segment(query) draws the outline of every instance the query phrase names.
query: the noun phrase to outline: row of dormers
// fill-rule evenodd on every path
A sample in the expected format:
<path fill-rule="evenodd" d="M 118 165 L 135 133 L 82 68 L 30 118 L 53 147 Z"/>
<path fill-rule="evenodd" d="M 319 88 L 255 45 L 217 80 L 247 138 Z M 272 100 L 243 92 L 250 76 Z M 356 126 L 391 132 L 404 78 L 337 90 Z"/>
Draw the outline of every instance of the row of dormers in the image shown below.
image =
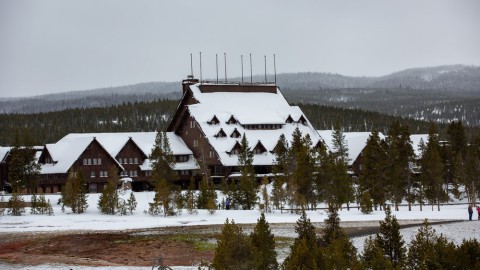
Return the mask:
<path fill-rule="evenodd" d="M 261 142 L 260 139 L 258 142 L 252 150 L 254 154 L 262 154 L 266 152 L 267 152 L 267 150 Z M 240 148 L 241 147 L 239 142 L 237 141 L 236 140 L 235 144 L 230 151 L 228 151 L 226 152 L 230 155 L 235 155 L 239 154 Z"/>
<path fill-rule="evenodd" d="M 246 125 L 241 125 L 246 129 L 278 129 L 282 128 L 282 124 L 250 124 Z M 300 123 L 304 125 L 307 125 L 307 120 L 302 114 L 296 122 L 290 115 L 289 115 L 285 121 L 285 123 Z M 211 120 L 206 122 L 210 125 L 216 125 L 220 123 L 219 119 L 214 115 Z M 226 123 L 227 124 L 239 124 L 239 121 L 232 115 Z"/>

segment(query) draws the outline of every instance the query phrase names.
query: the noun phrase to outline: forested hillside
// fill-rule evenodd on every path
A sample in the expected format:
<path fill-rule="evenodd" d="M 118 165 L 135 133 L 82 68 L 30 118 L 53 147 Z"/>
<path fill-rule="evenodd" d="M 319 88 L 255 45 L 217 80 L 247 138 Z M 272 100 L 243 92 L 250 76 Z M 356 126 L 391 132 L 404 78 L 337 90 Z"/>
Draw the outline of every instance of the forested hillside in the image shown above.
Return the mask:
<path fill-rule="evenodd" d="M 178 104 L 178 100 L 157 100 L 150 102 L 138 102 L 99 108 L 70 109 L 56 112 L 29 114 L 0 114 L 0 125 L 2 129 L 0 136 L 0 145 L 5 146 L 12 144 L 15 130 L 27 131 L 34 135 L 37 145 L 55 142 L 69 133 L 82 132 L 128 132 L 151 131 L 158 129 L 165 130 Z M 347 131 L 370 131 L 374 129 L 385 132 L 394 120 L 398 120 L 403 124 L 409 126 L 411 133 L 428 133 L 428 122 L 390 116 L 383 114 L 355 109 L 355 110 L 301 103 L 298 104 L 316 129 L 332 129 L 337 121 Z"/>
<path fill-rule="evenodd" d="M 455 120 L 461 120 L 466 126 L 480 126 L 480 67 L 457 65 L 425 68 L 417 68 L 396 72 L 389 75 L 377 77 L 352 77 L 328 73 L 314 73 L 310 72 L 281 74 L 277 74 L 277 84 L 290 102 L 309 103 L 345 108 L 355 108 L 397 116 L 408 117 L 420 120 L 434 121 L 440 123 L 448 123 Z M 0 99 L 0 113 L 34 113 L 79 108 L 86 108 L 105 107 L 129 102 L 152 101 L 162 99 L 180 99 L 181 93 L 181 82 L 152 82 L 132 85 L 91 90 L 70 92 L 32 97 L 28 98 Z M 253 77 L 253 82 L 261 82 L 265 80 L 263 75 Z M 267 81 L 273 81 L 274 77 L 270 73 L 267 77 Z M 233 78 L 229 81 L 241 81 L 241 78 Z"/>

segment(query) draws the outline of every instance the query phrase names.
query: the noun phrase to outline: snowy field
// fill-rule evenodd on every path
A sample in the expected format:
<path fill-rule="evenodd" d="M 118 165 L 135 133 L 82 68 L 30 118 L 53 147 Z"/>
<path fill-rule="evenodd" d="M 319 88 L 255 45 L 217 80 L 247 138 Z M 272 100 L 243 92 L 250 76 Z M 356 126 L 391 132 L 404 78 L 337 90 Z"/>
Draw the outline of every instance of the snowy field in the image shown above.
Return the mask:
<path fill-rule="evenodd" d="M 74 214 L 67 208 L 65 212 L 61 212 L 61 207 L 56 204 L 61 195 L 45 195 L 52 203 L 55 216 L 37 215 L 32 215 L 28 207 L 24 216 L 15 217 L 6 215 L 0 216 L 0 233 L 64 231 L 108 231 L 151 228 L 173 226 L 187 226 L 217 224 L 223 224 L 227 218 L 234 221 L 238 224 L 251 224 L 256 222 L 260 215 L 260 210 L 217 210 L 213 215 L 205 210 L 199 210 L 197 214 L 188 214 L 185 209 L 180 215 L 170 217 L 152 216 L 145 213 L 148 209 L 148 203 L 153 201 L 154 192 L 141 192 L 135 194 L 138 203 L 137 208 L 132 215 L 121 216 L 117 215 L 102 215 L 97 208 L 97 204 L 100 194 L 88 194 L 88 201 L 89 206 L 85 214 Z M 459 244 L 463 238 L 475 238 L 480 240 L 480 221 L 468 221 L 467 205 L 458 205 L 442 206 L 440 212 L 432 210 L 430 206 L 425 206 L 421 212 L 418 206 L 414 206 L 410 213 L 406 207 L 401 207 L 399 212 L 392 212 L 403 224 L 412 221 L 420 222 L 426 218 L 431 221 L 448 220 L 467 221 L 452 224 L 436 225 L 434 227 L 438 234 L 442 233 L 451 241 Z M 345 226 L 360 226 L 366 222 L 383 220 L 385 216 L 383 211 L 375 211 L 370 214 L 364 214 L 352 207 L 349 212 L 345 208 L 338 213 Z M 267 213 L 266 218 L 269 223 L 295 223 L 300 215 L 287 213 L 276 210 L 272 213 Z M 63 265 L 41 265 L 37 266 L 5 265 L 0 262 L 0 269 L 71 269 Z M 325 210 L 307 211 L 307 214 L 313 223 L 322 222 L 328 217 Z M 87 270 L 94 269 L 100 270 L 109 269 L 121 270 L 126 269 L 151 269 L 151 267 L 83 267 L 75 266 L 75 269 Z M 411 238 L 416 234 L 418 228 L 407 228 L 401 230 L 405 241 L 409 243 Z M 366 237 L 358 237 L 353 239 L 354 244 L 359 250 L 363 250 L 363 243 Z M 282 233 L 276 236 L 284 236 L 295 237 L 294 231 Z M 190 266 L 188 267 L 173 267 L 173 269 L 198 269 Z M 3 201 L 8 201 L 9 196 L 3 196 Z M 30 201 L 30 196 L 24 196 L 25 201 Z M 474 213 L 474 220 L 478 215 Z M 221 202 L 222 197 L 218 196 Z"/>

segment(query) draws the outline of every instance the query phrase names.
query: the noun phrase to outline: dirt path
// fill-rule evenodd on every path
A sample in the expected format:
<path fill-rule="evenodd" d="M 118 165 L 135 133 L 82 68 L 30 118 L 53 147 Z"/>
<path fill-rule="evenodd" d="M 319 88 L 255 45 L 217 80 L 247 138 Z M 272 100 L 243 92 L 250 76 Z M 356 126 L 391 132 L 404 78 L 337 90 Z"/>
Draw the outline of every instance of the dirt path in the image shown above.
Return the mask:
<path fill-rule="evenodd" d="M 54 263 L 61 263 L 71 265 L 102 266 L 151 266 L 154 259 L 162 256 L 166 265 L 195 265 L 212 260 L 217 237 L 221 230 L 222 225 L 209 225 L 207 226 L 186 226 L 120 231 L 76 231 L 25 233 L 1 233 L 0 238 L 0 260 L 8 263 L 32 265 Z M 294 230 L 295 224 L 270 224 L 273 234 L 275 234 L 280 256 L 288 252 L 288 248 L 296 236 Z M 378 221 L 368 221 L 364 222 L 342 222 L 342 226 L 351 237 L 356 237 L 377 233 L 379 226 Z M 402 228 L 412 227 L 421 225 L 422 221 L 399 221 Z M 240 224 L 246 233 L 253 231 L 254 224 Z M 321 234 L 323 223 L 314 223 L 317 229 L 317 233 Z M 459 221 L 439 221 L 431 224 L 451 223 Z"/>

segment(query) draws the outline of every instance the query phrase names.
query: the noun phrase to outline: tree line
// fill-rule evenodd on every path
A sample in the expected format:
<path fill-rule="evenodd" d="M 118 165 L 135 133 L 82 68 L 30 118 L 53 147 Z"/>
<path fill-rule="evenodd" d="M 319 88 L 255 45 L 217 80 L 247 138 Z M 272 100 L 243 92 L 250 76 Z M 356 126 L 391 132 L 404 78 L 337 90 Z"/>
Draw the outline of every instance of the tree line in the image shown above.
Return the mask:
<path fill-rule="evenodd" d="M 0 114 L 0 126 L 3 130 L 0 134 L 0 145 L 7 146 L 12 145 L 15 139 L 15 132 L 30 133 L 35 145 L 42 145 L 55 142 L 69 133 L 104 132 L 135 132 L 161 130 L 165 130 L 177 108 L 178 101 L 163 99 L 149 102 L 130 102 L 102 108 L 84 108 L 70 109 L 54 112 L 26 114 Z M 357 131 L 371 131 L 375 129 L 381 132 L 386 133 L 390 124 L 395 121 L 399 121 L 404 125 L 409 125 L 411 133 L 427 133 L 429 126 L 428 122 L 399 117 L 357 109 L 338 108 L 313 104 L 297 103 L 315 128 L 321 130 L 332 129 L 336 122 L 342 123 L 344 132 Z M 465 127 L 467 135 L 480 132 L 479 127 L 470 127 Z M 438 131 L 441 135 L 445 134 L 447 124 L 441 124 Z"/>

